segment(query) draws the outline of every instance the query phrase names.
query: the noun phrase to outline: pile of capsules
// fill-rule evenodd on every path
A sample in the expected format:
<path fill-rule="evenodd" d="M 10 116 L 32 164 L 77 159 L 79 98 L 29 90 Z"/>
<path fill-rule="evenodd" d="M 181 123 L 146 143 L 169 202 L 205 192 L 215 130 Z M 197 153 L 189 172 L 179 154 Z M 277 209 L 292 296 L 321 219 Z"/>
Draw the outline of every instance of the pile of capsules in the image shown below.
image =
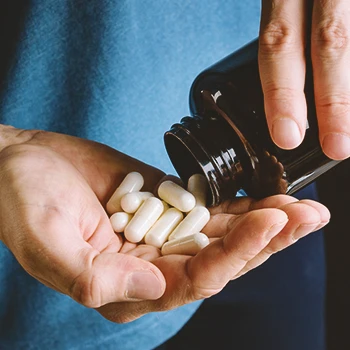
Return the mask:
<path fill-rule="evenodd" d="M 144 243 L 161 249 L 161 255 L 176 254 L 194 255 L 209 244 L 209 239 L 204 233 L 200 232 L 210 219 L 210 214 L 206 206 L 207 181 L 202 174 L 193 174 L 188 181 L 187 190 L 174 182 L 169 180 L 162 182 L 158 188 L 157 193 L 158 197 L 149 192 L 141 191 L 144 184 L 143 176 L 137 172 L 129 172 L 110 198 L 106 206 L 107 212 L 110 216 L 110 221 L 114 231 L 118 233 L 123 233 L 126 240 L 133 243 Z"/>

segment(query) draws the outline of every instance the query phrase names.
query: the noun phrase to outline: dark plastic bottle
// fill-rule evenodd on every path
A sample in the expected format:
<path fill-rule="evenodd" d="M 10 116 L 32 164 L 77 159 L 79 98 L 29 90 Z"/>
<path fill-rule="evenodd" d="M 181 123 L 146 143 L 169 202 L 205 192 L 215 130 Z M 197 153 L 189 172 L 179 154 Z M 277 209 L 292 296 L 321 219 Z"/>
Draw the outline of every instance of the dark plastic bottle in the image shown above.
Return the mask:
<path fill-rule="evenodd" d="M 190 91 L 190 116 L 183 118 L 180 123 L 175 124 L 164 135 L 165 146 L 171 161 L 180 177 L 186 183 L 191 174 L 200 173 L 205 174 L 209 185 L 208 206 L 218 205 L 222 201 L 234 198 L 238 190 L 242 189 L 252 198 L 261 198 L 276 194 L 292 194 L 305 186 L 339 162 L 330 159 L 322 152 L 319 142 L 311 73 L 311 69 L 307 69 L 305 88 L 308 110 L 308 127 L 302 144 L 293 150 L 284 150 L 276 146 L 270 137 L 265 116 L 262 90 L 259 75 L 257 58 L 259 41 L 255 40 L 202 72 L 195 80 Z"/>

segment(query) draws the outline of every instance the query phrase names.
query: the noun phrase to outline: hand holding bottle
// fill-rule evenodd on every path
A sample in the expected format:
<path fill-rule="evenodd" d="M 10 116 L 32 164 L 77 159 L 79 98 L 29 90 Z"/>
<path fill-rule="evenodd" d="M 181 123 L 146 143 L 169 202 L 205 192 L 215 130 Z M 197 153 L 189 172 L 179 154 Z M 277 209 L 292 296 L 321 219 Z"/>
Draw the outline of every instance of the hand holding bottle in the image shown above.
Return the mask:
<path fill-rule="evenodd" d="M 306 1 L 302 0 L 267 0 L 262 2 L 261 27 L 259 41 L 259 64 L 261 80 L 264 93 L 266 117 L 272 137 L 276 144 L 282 148 L 289 149 L 297 147 L 301 142 L 304 136 L 306 127 L 306 103 L 304 93 L 306 52 L 310 52 L 312 64 L 316 109 L 318 118 L 319 136 L 320 143 L 325 154 L 332 159 L 341 160 L 350 156 L 350 47 L 349 43 L 350 33 L 350 8 L 347 0 Z"/>

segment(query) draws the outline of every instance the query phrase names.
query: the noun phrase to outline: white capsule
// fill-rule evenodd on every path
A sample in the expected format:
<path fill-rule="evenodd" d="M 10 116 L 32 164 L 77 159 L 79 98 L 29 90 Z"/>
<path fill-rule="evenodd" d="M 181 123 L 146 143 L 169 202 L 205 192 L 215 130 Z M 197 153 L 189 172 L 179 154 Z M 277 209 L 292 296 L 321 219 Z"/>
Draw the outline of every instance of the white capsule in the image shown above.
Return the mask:
<path fill-rule="evenodd" d="M 131 214 L 136 212 L 144 201 L 149 198 L 155 196 L 150 192 L 142 192 L 139 191 L 135 192 L 131 192 L 124 195 L 123 196 L 120 201 L 121 208 L 126 212 Z"/>
<path fill-rule="evenodd" d="M 112 227 L 114 231 L 120 233 L 120 232 L 124 232 L 124 230 L 126 226 L 130 221 L 133 215 L 123 212 L 116 212 L 118 213 L 114 213 L 110 218 L 110 220 Z"/>
<path fill-rule="evenodd" d="M 198 206 L 188 213 L 187 215 L 179 224 L 169 236 L 169 240 L 175 239 L 193 234 L 197 232 L 200 232 L 210 219 L 210 212 L 206 207 Z"/>
<path fill-rule="evenodd" d="M 167 239 L 170 234 L 183 218 L 184 214 L 175 208 L 170 208 L 164 213 L 162 215 L 158 220 L 151 228 L 147 233 L 145 237 L 145 243 L 156 247 L 161 249 L 161 247 Z"/>
<path fill-rule="evenodd" d="M 188 212 L 194 208 L 195 204 L 195 197 L 191 193 L 187 191 L 183 188 L 175 183 L 171 181 L 167 180 L 167 181 L 162 182 L 158 189 L 158 193 L 159 197 L 168 203 L 172 206 L 183 212 Z"/>
<path fill-rule="evenodd" d="M 191 235 L 172 240 L 165 243 L 162 247 L 161 251 L 162 255 L 174 254 L 193 255 L 197 254 L 199 251 L 209 244 L 209 238 L 205 234 L 201 233 L 196 233 Z"/>
<path fill-rule="evenodd" d="M 144 183 L 144 180 L 141 174 L 137 172 L 129 172 L 123 180 L 119 186 L 115 191 L 107 203 L 106 208 L 107 212 L 111 215 L 116 212 L 120 212 L 122 208 L 121 209 L 120 202 L 121 198 L 127 193 L 137 191 L 141 189 Z"/>
<path fill-rule="evenodd" d="M 207 180 L 204 175 L 200 174 L 194 174 L 189 178 L 188 183 L 187 190 L 193 194 L 196 200 L 196 206 L 206 206 L 206 201 L 208 186 Z"/>
<path fill-rule="evenodd" d="M 147 232 L 159 218 L 163 212 L 164 208 L 163 204 L 161 200 L 155 197 L 151 197 L 146 199 L 139 209 L 136 212 L 133 217 L 125 228 L 124 233 L 125 238 L 132 243 L 136 243 L 141 241 Z"/>

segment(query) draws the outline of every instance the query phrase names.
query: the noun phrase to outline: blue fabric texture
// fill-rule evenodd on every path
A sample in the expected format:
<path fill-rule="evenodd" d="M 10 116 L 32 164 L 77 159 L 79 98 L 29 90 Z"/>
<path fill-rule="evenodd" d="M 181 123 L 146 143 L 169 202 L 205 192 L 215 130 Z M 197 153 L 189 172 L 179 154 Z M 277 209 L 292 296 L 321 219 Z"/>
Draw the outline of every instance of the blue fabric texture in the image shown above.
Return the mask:
<path fill-rule="evenodd" d="M 174 173 L 163 144 L 163 134 L 173 124 L 189 113 L 188 94 L 193 79 L 204 69 L 258 36 L 260 5 L 258 0 L 224 1 L 122 0 L 68 0 L 56 1 L 52 0 L 25 2 L 5 0 L 0 3 L 0 14 L 8 11 L 7 23 L 9 27 L 5 57 L 1 68 L 2 80 L 0 106 L 0 123 L 28 129 L 42 129 L 74 135 L 101 142 L 170 173 Z M 107 321 L 94 310 L 84 308 L 67 297 L 45 287 L 25 273 L 5 246 L 0 243 L 0 349 L 100 349 L 145 350 L 154 348 L 176 333 L 199 307 L 199 302 L 167 312 L 149 314 L 131 323 L 122 325 Z M 324 271 L 323 240 L 318 238 L 296 248 L 293 254 L 281 255 L 284 266 L 293 266 L 293 259 L 299 259 L 306 264 L 306 272 L 301 266 L 294 278 L 285 280 L 283 267 L 272 273 L 254 274 L 248 289 L 238 281 L 234 284 L 235 293 L 222 293 L 212 302 L 227 302 L 242 301 L 243 306 L 249 304 L 251 296 L 254 300 L 253 305 L 262 305 L 258 327 L 264 328 L 264 314 L 283 301 L 283 296 L 271 292 L 271 286 L 288 284 L 289 292 L 303 293 L 303 283 L 317 278 L 317 286 L 310 284 L 309 295 L 318 294 L 313 303 L 317 310 L 310 309 L 311 324 L 303 325 L 310 336 L 317 338 L 318 350 L 323 349 L 323 325 Z M 284 330 L 288 328 L 288 302 L 283 316 L 277 313 L 275 319 L 285 317 Z M 308 259 L 308 249 L 316 249 L 318 255 Z M 302 336 L 293 348 L 304 349 Z M 251 349 L 237 341 L 237 348 Z M 230 332 L 244 334 L 236 326 Z M 256 349 L 267 349 L 267 342 Z M 276 349 L 288 349 L 280 344 Z M 303 310 L 303 305 L 299 305 L 298 310 Z"/>

